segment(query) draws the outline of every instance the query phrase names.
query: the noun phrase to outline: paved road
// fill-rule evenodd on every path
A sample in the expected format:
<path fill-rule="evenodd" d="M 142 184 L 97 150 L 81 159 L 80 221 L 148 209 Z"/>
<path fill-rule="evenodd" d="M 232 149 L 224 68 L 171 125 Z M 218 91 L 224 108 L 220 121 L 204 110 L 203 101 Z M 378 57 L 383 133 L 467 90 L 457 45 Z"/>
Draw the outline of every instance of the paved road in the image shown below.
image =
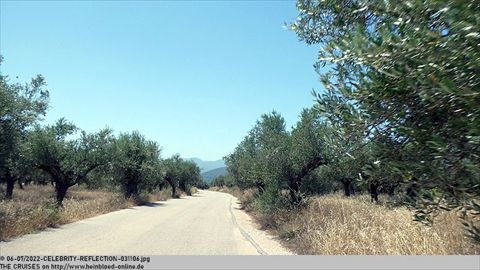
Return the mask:
<path fill-rule="evenodd" d="M 282 255 L 290 253 L 285 249 L 270 235 L 263 231 L 259 230 L 257 225 L 253 223 L 248 215 L 239 209 L 237 199 L 228 194 L 209 191 L 202 191 L 192 196 L 161 202 L 148 206 L 136 207 L 110 213 L 34 234 L 27 235 L 7 242 L 0 242 L 0 255 L 19 254 L 40 254 L 44 255 L 57 254 L 73 255 L 116 254 L 172 255 Z"/>

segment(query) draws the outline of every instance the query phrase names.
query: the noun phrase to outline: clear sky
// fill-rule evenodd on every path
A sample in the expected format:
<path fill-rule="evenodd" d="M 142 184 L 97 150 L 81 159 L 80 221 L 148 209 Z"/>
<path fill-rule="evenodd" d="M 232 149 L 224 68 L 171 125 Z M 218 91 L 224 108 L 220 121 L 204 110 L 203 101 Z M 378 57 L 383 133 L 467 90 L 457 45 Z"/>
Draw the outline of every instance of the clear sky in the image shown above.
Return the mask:
<path fill-rule="evenodd" d="M 107 126 L 118 132 L 137 130 L 161 145 L 163 158 L 179 152 L 183 157 L 197 157 L 207 160 L 217 160 L 230 153 L 252 127 L 261 114 L 275 109 L 284 116 L 288 126 L 294 125 L 302 108 L 313 105 L 312 89 L 320 90 L 322 86 L 313 67 L 318 50 L 299 41 L 294 33 L 283 28 L 284 22 L 293 22 L 297 15 L 294 1 L 210 1 L 206 2 L 184 1 L 180 2 L 144 1 L 21 1 L 1 1 L 0 6 L 0 52 L 5 60 L 1 68 L 4 75 L 9 75 L 12 81 L 26 82 L 36 74 L 42 74 L 46 78 L 50 92 L 50 108 L 44 122 L 51 123 L 61 117 L 65 117 L 86 131 L 95 131 Z"/>

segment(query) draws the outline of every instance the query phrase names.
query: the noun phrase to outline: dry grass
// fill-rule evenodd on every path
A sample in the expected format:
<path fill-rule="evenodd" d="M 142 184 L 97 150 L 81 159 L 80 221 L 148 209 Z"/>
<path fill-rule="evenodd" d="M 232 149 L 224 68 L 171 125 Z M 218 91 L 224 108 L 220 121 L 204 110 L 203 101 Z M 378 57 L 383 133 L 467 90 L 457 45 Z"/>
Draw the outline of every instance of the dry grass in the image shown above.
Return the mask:
<path fill-rule="evenodd" d="M 257 192 L 254 188 L 243 190 L 237 187 L 212 187 L 208 190 L 214 191 L 228 193 L 239 199 L 240 202 L 242 202 L 242 209 L 249 211 L 253 210 L 252 205 L 254 197 Z"/>
<path fill-rule="evenodd" d="M 170 188 L 163 189 L 160 191 L 159 191 L 152 193 L 146 195 L 145 201 L 150 202 L 161 201 L 165 201 L 172 198 L 171 193 L 171 188 L 169 187 Z M 180 196 L 184 194 L 176 194 Z"/>
<path fill-rule="evenodd" d="M 332 255 L 427 255 L 480 254 L 480 245 L 472 243 L 471 239 L 464 235 L 465 231 L 455 212 L 448 212 L 440 214 L 430 228 L 413 220 L 413 212 L 405 207 L 390 208 L 385 204 L 376 205 L 371 203 L 369 196 L 363 195 L 348 198 L 340 194 L 323 195 L 308 199 L 305 207 L 294 210 L 285 210 L 279 209 L 271 215 L 263 215 L 254 210 L 252 215 L 264 229 L 268 229 L 282 238 L 285 245 L 299 254 Z M 225 188 L 216 190 L 230 193 L 238 197 L 244 204 L 247 209 L 252 209 L 252 200 L 254 191 L 250 190 L 243 192 Z"/>
<path fill-rule="evenodd" d="M 283 215 L 285 219 L 280 227 L 280 232 L 295 237 L 293 241 L 297 251 L 303 254 L 345 255 L 421 255 L 480 254 L 480 246 L 473 244 L 470 239 L 466 237 L 462 226 L 454 212 L 443 213 L 437 217 L 432 227 L 428 227 L 412 220 L 412 211 L 404 207 L 390 209 L 382 205 L 373 205 L 367 196 L 362 196 L 346 198 L 339 194 L 313 198 L 307 207 L 294 214 Z"/>
<path fill-rule="evenodd" d="M 18 236 L 30 233 L 50 227 L 54 227 L 118 210 L 127 208 L 148 202 L 159 201 L 163 201 L 171 198 L 171 193 L 170 189 L 166 189 L 150 194 L 145 195 L 141 200 L 126 199 L 121 194 L 109 191 L 97 191 L 89 190 L 79 187 L 72 187 L 68 192 L 62 209 L 57 209 L 54 200 L 54 188 L 49 185 L 44 186 L 30 185 L 22 189 L 15 189 L 13 199 L 9 201 L 4 200 L 0 201 L 0 241 L 2 241 Z"/>
<path fill-rule="evenodd" d="M 50 227 L 53 227 L 117 210 L 129 207 L 134 205 L 133 201 L 127 200 L 119 194 L 106 191 L 96 191 L 86 190 L 78 187 L 74 187 L 69 190 L 65 199 L 63 209 L 57 209 L 53 198 L 54 192 L 53 187 L 49 185 L 43 186 L 30 185 L 22 189 L 15 189 L 14 194 L 14 198 L 10 201 L 0 201 L 0 213 L 1 217 L 0 226 L 0 240 L 4 240 L 21 235 L 30 233 Z"/>
<path fill-rule="evenodd" d="M 104 191 L 78 190 L 79 189 L 70 191 L 70 195 L 64 202 L 64 207 L 60 212 L 60 224 L 65 224 L 91 217 L 134 206 L 137 204 L 133 199 L 125 199 L 122 194 Z"/>

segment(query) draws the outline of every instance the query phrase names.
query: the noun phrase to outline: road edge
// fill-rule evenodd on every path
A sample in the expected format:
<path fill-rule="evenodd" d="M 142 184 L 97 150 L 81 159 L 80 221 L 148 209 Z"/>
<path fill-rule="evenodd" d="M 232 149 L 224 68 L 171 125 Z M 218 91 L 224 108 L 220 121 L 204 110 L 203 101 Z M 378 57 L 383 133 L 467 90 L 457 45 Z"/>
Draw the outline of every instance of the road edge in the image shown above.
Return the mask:
<path fill-rule="evenodd" d="M 237 227 L 244 238 L 252 244 L 252 245 L 257 251 L 260 255 L 269 255 L 268 253 L 263 250 L 260 246 L 248 233 L 248 232 L 243 229 L 238 223 L 234 213 L 233 214 L 232 204 L 233 200 L 235 197 L 231 195 L 230 194 L 229 212 L 230 212 L 233 224 Z"/>

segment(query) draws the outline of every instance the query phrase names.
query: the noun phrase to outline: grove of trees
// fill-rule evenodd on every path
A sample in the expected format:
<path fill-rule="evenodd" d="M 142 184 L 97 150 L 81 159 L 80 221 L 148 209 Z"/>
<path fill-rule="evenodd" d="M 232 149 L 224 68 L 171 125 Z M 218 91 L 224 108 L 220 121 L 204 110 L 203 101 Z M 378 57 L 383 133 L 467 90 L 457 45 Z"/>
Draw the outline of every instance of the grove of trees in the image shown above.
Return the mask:
<path fill-rule="evenodd" d="M 278 207 L 300 207 L 307 196 L 339 190 L 348 197 L 366 191 L 376 203 L 380 193 L 385 193 L 398 203 L 412 207 L 416 212 L 415 219 L 428 224 L 439 210 L 459 211 L 470 236 L 480 243 L 480 64 L 480 2 L 476 0 L 451 1 L 447 0 L 297 0 L 298 18 L 290 26 L 302 42 L 320 49 L 314 65 L 326 90 L 314 93 L 317 102 L 301 112 L 298 122 L 288 130 L 284 119 L 278 112 L 264 113 L 233 152 L 225 157 L 229 175 L 215 179 L 213 185 L 237 186 L 243 189 L 254 188 L 258 190 L 258 202 L 267 213 Z M 61 206 L 70 186 L 82 184 L 92 187 L 119 187 L 127 197 L 137 197 L 140 193 L 171 186 L 173 197 L 177 196 L 177 188 L 188 192 L 191 186 L 202 185 L 199 168 L 193 163 L 182 159 L 178 155 L 162 160 L 160 147 L 137 132 L 115 135 L 108 128 L 91 134 L 83 131 L 63 118 L 48 126 L 38 124 L 47 111 L 49 95 L 43 76 L 37 76 L 28 84 L 11 83 L 6 75 L 0 74 L 0 182 L 6 182 L 5 198 L 13 198 L 15 184 L 32 181 L 50 182 L 55 186 L 57 203 Z"/>
<path fill-rule="evenodd" d="M 177 187 L 188 194 L 192 186 L 203 186 L 198 166 L 192 162 L 184 160 L 178 155 L 163 160 L 160 155 L 161 149 L 156 142 L 150 141 L 138 132 L 125 133 L 115 136 L 111 129 L 104 129 L 94 133 L 85 132 L 63 118 L 52 125 L 40 125 L 40 121 L 48 109 L 49 93 L 45 88 L 45 79 L 39 75 L 28 84 L 10 83 L 8 76 L 0 73 L 0 183 L 6 183 L 5 199 L 11 199 L 14 195 L 14 188 L 16 183 L 21 187 L 26 183 L 51 183 L 55 188 L 57 206 L 61 206 L 69 188 L 76 185 L 84 185 L 90 188 L 108 188 L 112 190 L 121 190 L 126 197 L 138 198 L 142 193 L 149 192 L 166 187 L 166 182 L 172 187 L 173 197 L 177 197 Z"/>
<path fill-rule="evenodd" d="M 373 201 L 378 201 L 378 194 L 382 192 L 389 194 L 398 202 L 416 209 L 416 219 L 428 224 L 439 210 L 454 210 L 462 213 L 467 231 L 475 240 L 480 241 L 480 134 L 480 3 L 474 0 L 458 1 L 329 0 L 323 1 L 297 0 L 299 15 L 296 21 L 290 25 L 301 41 L 319 48 L 319 57 L 315 65 L 326 91 L 314 92 L 317 101 L 312 107 L 303 111 L 297 124 L 287 132 L 284 120 L 277 112 L 263 115 L 253 128 L 231 154 L 225 157 L 230 176 L 220 182 L 245 188 L 258 188 L 260 196 L 256 199 L 273 204 L 286 203 L 281 191 L 288 190 L 288 205 L 298 205 L 306 195 L 329 192 L 339 189 L 347 196 L 360 192 L 369 192 Z"/>

